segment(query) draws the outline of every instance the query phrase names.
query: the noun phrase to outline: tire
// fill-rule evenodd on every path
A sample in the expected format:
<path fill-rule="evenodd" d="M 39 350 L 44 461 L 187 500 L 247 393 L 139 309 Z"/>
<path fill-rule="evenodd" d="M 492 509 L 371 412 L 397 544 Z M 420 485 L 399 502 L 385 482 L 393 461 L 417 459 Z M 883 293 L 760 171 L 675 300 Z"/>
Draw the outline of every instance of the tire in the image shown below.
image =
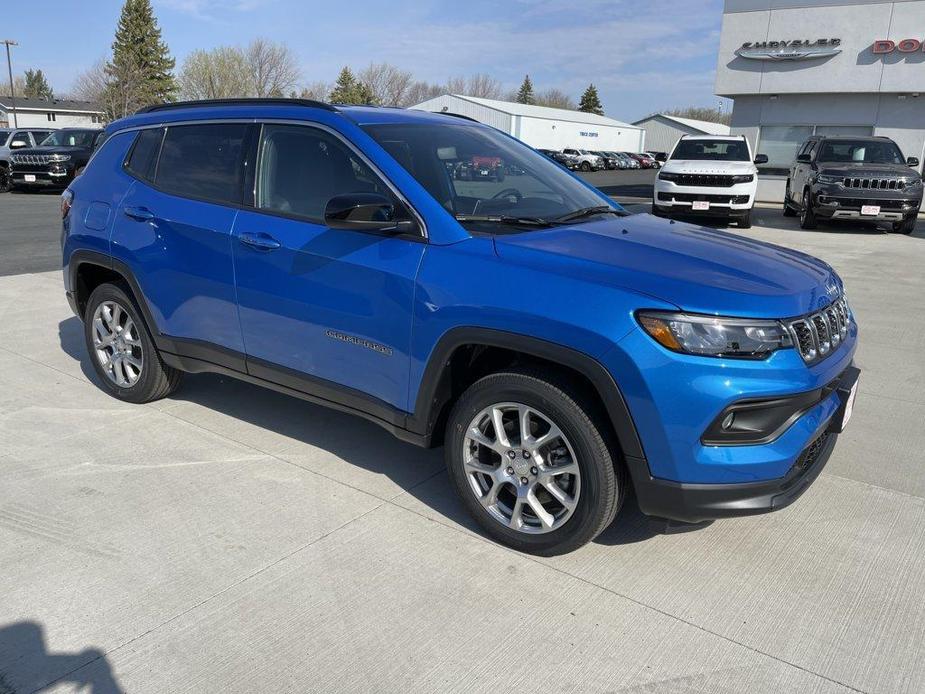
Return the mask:
<path fill-rule="evenodd" d="M 581 171 L 586 172 L 590 172 L 592 168 L 590 163 L 586 161 L 580 164 L 580 167 Z"/>
<path fill-rule="evenodd" d="M 800 227 L 803 229 L 815 229 L 817 226 L 817 220 L 812 205 L 811 194 L 808 188 L 803 192 L 802 207 L 800 217 Z"/>
<path fill-rule="evenodd" d="M 790 195 L 789 180 L 785 190 L 785 196 L 783 204 L 783 217 L 793 217 L 797 214 L 791 205 L 790 200 Z"/>
<path fill-rule="evenodd" d="M 0 168 L 0 193 L 5 193 L 10 191 L 11 187 L 11 179 L 9 169 L 7 166 L 3 165 Z"/>
<path fill-rule="evenodd" d="M 99 286 L 91 293 L 84 316 L 85 340 L 91 362 L 106 391 L 118 399 L 138 404 L 155 401 L 172 393 L 179 385 L 183 373 L 163 363 L 148 329 L 134 299 L 123 285 L 107 283 Z M 123 350 L 118 361 L 112 359 L 117 350 Z M 103 359 L 108 359 L 111 369 L 104 366 Z M 99 343 L 112 342 L 100 348 Z"/>
<path fill-rule="evenodd" d="M 445 457 L 450 478 L 470 514 L 493 539 L 518 551 L 545 556 L 568 553 L 591 541 L 612 522 L 621 505 L 627 484 L 623 465 L 612 458 L 606 427 L 597 424 L 596 408 L 572 383 L 527 369 L 486 375 L 466 390 L 454 406 L 447 423 Z M 561 433 L 544 443 L 520 442 L 521 407 L 525 410 L 535 440 L 542 441 L 550 423 Z M 503 441 L 494 434 L 494 409 L 500 410 L 506 433 Z M 479 439 L 472 438 L 476 427 L 482 427 Z M 559 490 L 554 497 L 550 485 Z M 564 472 L 566 466 L 575 473 Z"/>
<path fill-rule="evenodd" d="M 737 220 L 737 224 L 738 228 L 746 229 L 750 229 L 752 226 L 751 218 L 752 210 L 749 210 L 746 215 L 742 217 Z"/>
<path fill-rule="evenodd" d="M 892 229 L 893 233 L 899 233 L 907 235 L 911 234 L 915 229 L 917 220 L 917 216 L 913 216 L 909 218 L 893 224 Z"/>

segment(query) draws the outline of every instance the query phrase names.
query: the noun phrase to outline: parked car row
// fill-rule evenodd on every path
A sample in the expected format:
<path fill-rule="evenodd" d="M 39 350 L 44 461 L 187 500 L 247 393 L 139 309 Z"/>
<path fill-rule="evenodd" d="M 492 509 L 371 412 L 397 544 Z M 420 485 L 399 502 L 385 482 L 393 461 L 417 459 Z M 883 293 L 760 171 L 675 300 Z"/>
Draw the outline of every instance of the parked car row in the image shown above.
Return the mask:
<path fill-rule="evenodd" d="M 539 152 L 559 163 L 571 170 L 580 170 L 586 172 L 604 170 L 652 168 L 659 168 L 660 164 L 650 153 L 642 153 L 638 154 L 629 152 L 597 151 L 566 148 L 561 151 L 546 149 L 538 149 Z"/>
<path fill-rule="evenodd" d="M 12 189 L 65 188 L 89 161 L 90 157 L 102 138 L 103 130 L 87 128 L 63 128 L 58 130 L 36 129 L 0 129 L 0 193 Z"/>

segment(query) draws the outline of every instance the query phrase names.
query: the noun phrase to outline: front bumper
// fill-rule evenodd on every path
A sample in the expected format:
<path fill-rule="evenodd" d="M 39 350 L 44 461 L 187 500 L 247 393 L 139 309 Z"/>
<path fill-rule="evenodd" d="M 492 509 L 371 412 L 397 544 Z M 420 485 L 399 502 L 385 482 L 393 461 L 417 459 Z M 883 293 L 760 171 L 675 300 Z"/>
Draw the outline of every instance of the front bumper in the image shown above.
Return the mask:
<path fill-rule="evenodd" d="M 917 215 L 921 206 L 921 197 L 896 197 L 896 191 L 879 191 L 881 196 L 872 195 L 868 192 L 862 196 L 861 191 L 851 191 L 855 194 L 840 189 L 833 192 L 818 192 L 815 197 L 814 211 L 817 217 L 834 220 L 899 222 Z M 864 206 L 876 206 L 880 208 L 879 214 L 862 214 Z M 893 192 L 892 196 L 881 195 L 889 192 Z"/>
<path fill-rule="evenodd" d="M 753 208 L 757 186 L 755 182 L 737 184 L 723 187 L 703 186 L 686 186 L 656 178 L 653 203 L 655 209 L 665 215 L 673 214 L 718 217 L 743 217 Z M 700 210 L 693 209 L 695 203 L 708 203 L 708 209 Z"/>
<path fill-rule="evenodd" d="M 684 483 L 651 477 L 646 461 L 636 458 L 627 458 L 640 510 L 650 516 L 689 523 L 694 523 L 721 518 L 766 513 L 781 509 L 796 501 L 818 476 L 827 462 L 835 446 L 848 400 L 859 376 L 859 369 L 849 366 L 834 385 L 840 405 L 814 434 L 783 477 L 765 481 L 725 484 Z"/>
<path fill-rule="evenodd" d="M 40 168 L 36 167 L 28 168 L 19 168 L 14 166 L 10 171 L 11 185 L 18 186 L 66 187 L 73 178 L 73 171 L 71 167 Z"/>

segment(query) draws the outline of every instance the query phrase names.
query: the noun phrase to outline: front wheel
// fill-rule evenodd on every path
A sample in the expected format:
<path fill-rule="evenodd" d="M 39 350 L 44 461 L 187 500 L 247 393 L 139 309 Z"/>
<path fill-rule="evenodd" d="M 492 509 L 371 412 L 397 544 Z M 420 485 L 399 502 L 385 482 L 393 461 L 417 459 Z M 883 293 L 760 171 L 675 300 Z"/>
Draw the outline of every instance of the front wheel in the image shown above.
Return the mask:
<path fill-rule="evenodd" d="M 909 235 L 914 231 L 917 220 L 917 216 L 913 216 L 900 222 L 894 223 L 892 229 L 893 233 L 899 233 Z"/>
<path fill-rule="evenodd" d="M 105 283 L 96 288 L 88 299 L 84 321 L 86 344 L 94 369 L 108 392 L 118 399 L 134 403 L 147 403 L 167 396 L 178 387 L 182 373 L 164 363 L 157 351 L 150 334 L 133 300 L 121 285 Z"/>
<path fill-rule="evenodd" d="M 802 209 L 800 215 L 800 225 L 802 229 L 815 229 L 817 226 L 817 220 L 812 205 L 812 199 L 809 189 L 804 191 L 802 201 Z"/>
<path fill-rule="evenodd" d="M 6 166 L 0 166 L 0 193 L 4 193 L 8 192 L 11 188 L 11 178 L 9 170 Z"/>
<path fill-rule="evenodd" d="M 752 223 L 751 218 L 752 210 L 749 210 L 745 215 L 737 220 L 737 224 L 738 228 L 746 229 L 750 229 L 752 227 Z"/>
<path fill-rule="evenodd" d="M 586 172 L 590 172 L 592 168 L 590 163 L 586 161 L 581 163 L 580 167 L 581 171 Z"/>
<path fill-rule="evenodd" d="M 457 401 L 447 423 L 445 458 L 451 480 L 467 509 L 484 530 L 497 541 L 519 551 L 546 556 L 568 553 L 591 541 L 613 521 L 621 503 L 626 484 L 622 466 L 615 463 L 606 440 L 606 429 L 595 422 L 593 405 L 569 383 L 525 370 L 492 374 L 474 383 Z"/>

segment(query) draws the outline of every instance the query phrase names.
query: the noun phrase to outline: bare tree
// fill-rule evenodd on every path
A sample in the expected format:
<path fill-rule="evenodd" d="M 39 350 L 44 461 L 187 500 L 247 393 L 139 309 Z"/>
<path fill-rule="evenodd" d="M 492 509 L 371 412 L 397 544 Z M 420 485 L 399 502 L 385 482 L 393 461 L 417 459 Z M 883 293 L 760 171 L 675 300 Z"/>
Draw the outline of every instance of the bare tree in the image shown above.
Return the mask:
<path fill-rule="evenodd" d="M 501 97 L 502 93 L 502 87 L 499 81 L 487 74 L 483 73 L 478 73 L 471 76 L 466 80 L 465 89 L 463 93 L 469 96 L 480 98 L 497 99 Z"/>
<path fill-rule="evenodd" d="M 576 110 L 576 105 L 572 99 L 564 92 L 555 88 L 550 88 L 536 95 L 535 102 L 537 105 L 563 109 Z"/>
<path fill-rule="evenodd" d="M 448 79 L 444 88 L 445 93 L 454 94 L 465 94 L 467 90 L 466 78 L 461 76 L 456 76 Z"/>
<path fill-rule="evenodd" d="M 729 125 L 731 121 L 731 114 L 723 112 L 721 108 L 707 107 L 685 107 L 664 111 L 665 115 L 670 115 Z"/>
<path fill-rule="evenodd" d="M 77 74 L 67 95 L 71 99 L 87 101 L 102 104 L 107 85 L 107 80 L 105 71 L 106 59 L 102 58 L 86 70 Z"/>
<path fill-rule="evenodd" d="M 387 106 L 401 105 L 405 101 L 405 96 L 413 81 L 412 74 L 408 71 L 402 70 L 388 63 L 371 63 L 368 67 L 358 73 L 357 78 L 369 88 L 377 103 Z"/>
<path fill-rule="evenodd" d="M 248 70 L 249 92 L 256 97 L 282 96 L 291 90 L 298 82 L 301 76 L 296 56 L 287 45 L 256 38 L 244 51 Z"/>
<path fill-rule="evenodd" d="M 250 95 L 248 82 L 249 66 L 244 51 L 238 47 L 221 46 L 208 51 L 200 50 L 193 51 L 185 60 L 179 75 L 180 92 L 182 97 L 188 99 L 207 99 L 244 97 Z"/>
<path fill-rule="evenodd" d="M 302 88 L 299 94 L 299 98 L 322 101 L 326 101 L 329 97 L 332 88 L 329 83 L 322 81 L 315 81 Z"/>
<path fill-rule="evenodd" d="M 418 81 L 411 84 L 405 95 L 404 102 L 398 105 L 405 106 L 409 106 L 414 105 L 449 92 L 446 86 L 437 84 L 433 84 L 423 81 Z"/>

